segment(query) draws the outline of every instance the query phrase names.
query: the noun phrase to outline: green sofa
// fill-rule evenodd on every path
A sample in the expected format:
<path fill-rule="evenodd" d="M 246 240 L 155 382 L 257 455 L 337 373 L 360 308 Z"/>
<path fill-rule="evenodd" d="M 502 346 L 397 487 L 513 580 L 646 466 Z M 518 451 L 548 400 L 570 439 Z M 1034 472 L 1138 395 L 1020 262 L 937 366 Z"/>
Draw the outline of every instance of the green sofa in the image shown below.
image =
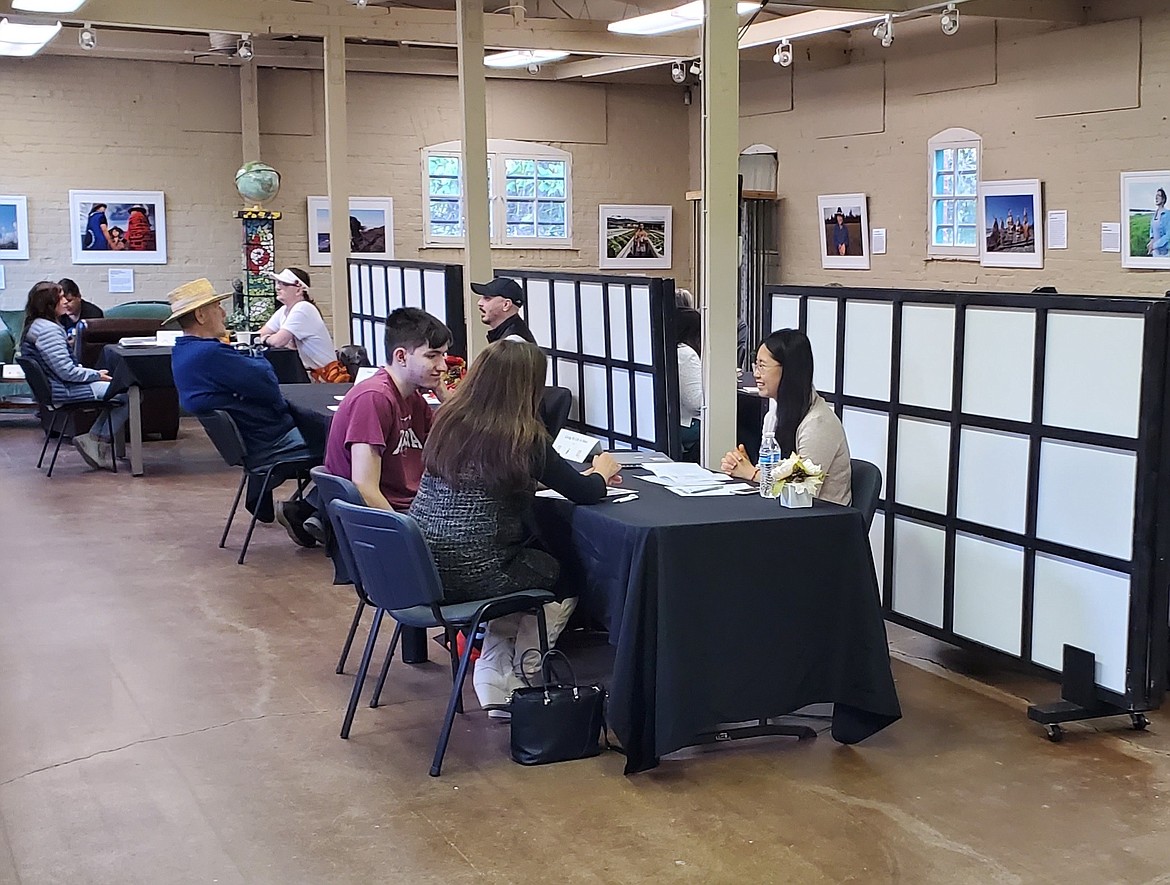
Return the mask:
<path fill-rule="evenodd" d="M 14 362 L 14 357 L 24 318 L 24 310 L 0 310 L 0 364 Z"/>

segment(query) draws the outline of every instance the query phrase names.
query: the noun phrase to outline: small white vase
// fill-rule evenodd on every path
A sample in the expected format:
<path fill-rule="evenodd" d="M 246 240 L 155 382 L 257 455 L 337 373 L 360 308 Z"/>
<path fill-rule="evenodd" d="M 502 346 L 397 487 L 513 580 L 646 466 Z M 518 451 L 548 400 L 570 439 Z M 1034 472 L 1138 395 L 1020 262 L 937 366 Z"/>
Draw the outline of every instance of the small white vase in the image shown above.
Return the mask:
<path fill-rule="evenodd" d="M 812 506 L 813 496 L 809 490 L 803 487 L 791 483 L 787 483 L 781 487 L 779 498 L 781 506 L 792 508 L 806 508 Z"/>

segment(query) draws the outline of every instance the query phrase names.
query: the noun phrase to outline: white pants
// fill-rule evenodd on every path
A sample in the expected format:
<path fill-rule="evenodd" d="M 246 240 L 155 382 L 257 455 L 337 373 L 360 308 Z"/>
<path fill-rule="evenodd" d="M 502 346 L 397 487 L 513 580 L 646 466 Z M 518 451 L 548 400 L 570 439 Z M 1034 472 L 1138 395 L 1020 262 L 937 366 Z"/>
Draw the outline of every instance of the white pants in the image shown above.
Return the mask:
<path fill-rule="evenodd" d="M 505 705 L 514 690 L 523 686 L 522 671 L 531 678 L 539 672 L 539 633 L 536 615 L 531 613 L 517 613 L 493 620 L 487 625 L 480 655 L 475 664 L 473 683 L 481 707 L 492 708 Z M 549 648 L 553 648 L 577 604 L 577 597 L 571 597 L 560 602 L 547 603 L 543 606 L 546 622 Z M 537 653 L 524 655 L 530 649 L 535 649 Z"/>

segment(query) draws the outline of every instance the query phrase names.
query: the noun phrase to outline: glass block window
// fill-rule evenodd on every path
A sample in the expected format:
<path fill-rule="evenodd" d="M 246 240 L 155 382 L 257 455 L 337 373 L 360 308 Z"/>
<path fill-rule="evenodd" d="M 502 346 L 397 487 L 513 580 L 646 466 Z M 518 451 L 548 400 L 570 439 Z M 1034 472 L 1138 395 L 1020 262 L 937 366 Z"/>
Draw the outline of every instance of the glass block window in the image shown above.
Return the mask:
<path fill-rule="evenodd" d="M 491 239 L 493 246 L 521 246 L 531 248 L 563 248 L 571 245 L 571 156 L 566 152 L 546 146 L 506 140 L 490 140 L 488 161 Z M 455 142 L 429 148 L 424 151 L 424 172 L 426 191 L 426 245 L 463 245 L 464 230 L 463 193 L 460 145 Z"/>
<path fill-rule="evenodd" d="M 981 141 L 978 135 L 967 130 L 951 129 L 936 136 L 929 141 L 929 208 L 928 257 L 978 260 L 980 247 L 978 194 Z"/>

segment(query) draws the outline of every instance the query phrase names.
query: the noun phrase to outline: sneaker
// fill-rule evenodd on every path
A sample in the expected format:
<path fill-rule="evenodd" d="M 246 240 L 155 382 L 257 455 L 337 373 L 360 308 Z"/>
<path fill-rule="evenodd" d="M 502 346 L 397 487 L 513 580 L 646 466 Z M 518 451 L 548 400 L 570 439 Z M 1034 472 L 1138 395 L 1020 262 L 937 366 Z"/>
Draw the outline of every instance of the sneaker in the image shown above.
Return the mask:
<path fill-rule="evenodd" d="M 88 433 L 75 436 L 72 441 L 73 445 L 86 463 L 92 468 L 112 470 L 110 443 L 98 440 Z"/>
<path fill-rule="evenodd" d="M 303 524 L 305 531 L 317 541 L 323 545 L 326 541 L 326 535 L 324 526 L 319 518 L 315 515 L 307 518 Z"/>
<path fill-rule="evenodd" d="M 317 541 L 305 528 L 303 524 L 296 521 L 296 513 L 297 505 L 289 500 L 275 505 L 275 519 L 286 531 L 293 542 L 299 546 L 309 548 L 317 546 Z"/>

